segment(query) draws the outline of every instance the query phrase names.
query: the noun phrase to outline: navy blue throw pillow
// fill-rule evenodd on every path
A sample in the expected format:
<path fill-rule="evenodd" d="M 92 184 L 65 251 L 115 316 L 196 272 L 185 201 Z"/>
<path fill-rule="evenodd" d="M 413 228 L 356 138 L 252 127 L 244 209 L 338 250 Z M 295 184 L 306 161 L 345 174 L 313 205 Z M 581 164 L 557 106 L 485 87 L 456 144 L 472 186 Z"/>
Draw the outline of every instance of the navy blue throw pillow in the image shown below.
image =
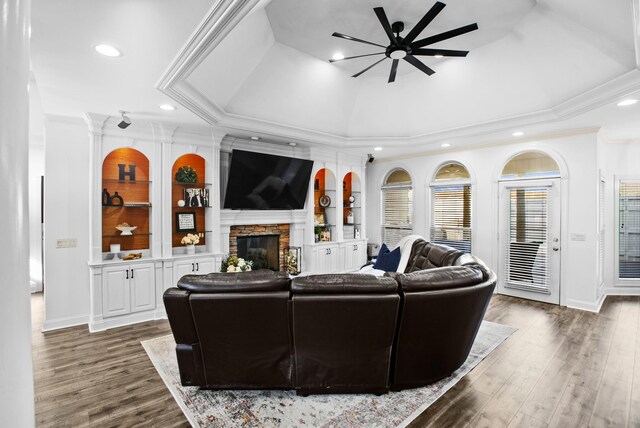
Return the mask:
<path fill-rule="evenodd" d="M 382 244 L 376 262 L 372 268 L 377 269 L 387 272 L 394 272 L 397 270 L 400 260 L 401 256 L 400 252 L 400 248 L 398 247 L 391 252 L 386 245 L 387 244 Z"/>

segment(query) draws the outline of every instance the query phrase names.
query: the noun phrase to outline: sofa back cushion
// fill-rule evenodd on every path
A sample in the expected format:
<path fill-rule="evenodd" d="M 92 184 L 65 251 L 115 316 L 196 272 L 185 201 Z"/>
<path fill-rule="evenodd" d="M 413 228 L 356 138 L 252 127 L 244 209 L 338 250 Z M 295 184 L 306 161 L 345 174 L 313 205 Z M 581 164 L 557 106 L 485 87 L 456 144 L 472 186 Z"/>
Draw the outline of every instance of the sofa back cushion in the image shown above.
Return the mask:
<path fill-rule="evenodd" d="M 424 240 L 418 240 L 413 243 L 408 264 L 404 272 L 409 273 L 425 269 L 429 269 L 446 266 L 452 266 L 458 257 L 464 253 L 462 251 L 443 245 L 430 243 Z"/>
<path fill-rule="evenodd" d="M 474 266 L 444 266 L 446 267 L 435 268 L 417 271 L 411 273 L 395 275 L 395 279 L 400 285 L 403 292 L 407 293 L 419 291 L 431 291 L 460 288 L 476 285 L 484 281 L 482 271 Z"/>
<path fill-rule="evenodd" d="M 285 291 L 289 290 L 290 282 L 288 275 L 284 272 L 276 272 L 269 270 L 257 270 L 253 271 L 232 273 L 212 273 L 204 275 L 185 275 L 178 282 L 177 287 L 194 293 L 213 293 L 254 292 Z"/>
<path fill-rule="evenodd" d="M 294 279 L 291 287 L 293 294 L 381 294 L 395 293 L 397 290 L 397 282 L 391 278 L 362 274 L 322 274 L 299 277 Z"/>

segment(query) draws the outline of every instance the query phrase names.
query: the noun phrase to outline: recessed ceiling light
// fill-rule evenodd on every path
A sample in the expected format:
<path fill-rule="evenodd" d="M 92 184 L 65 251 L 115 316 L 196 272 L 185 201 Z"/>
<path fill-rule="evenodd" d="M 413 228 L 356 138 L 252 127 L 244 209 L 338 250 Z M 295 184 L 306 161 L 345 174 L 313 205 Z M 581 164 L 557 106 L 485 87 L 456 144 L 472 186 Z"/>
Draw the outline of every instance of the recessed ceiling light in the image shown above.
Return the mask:
<path fill-rule="evenodd" d="M 443 58 L 443 55 L 434 55 L 434 58 Z"/>
<path fill-rule="evenodd" d="M 523 136 L 525 133 L 521 131 L 517 131 L 512 133 L 512 136 L 517 137 Z"/>
<path fill-rule="evenodd" d="M 99 44 L 94 47 L 95 50 L 99 53 L 105 56 L 112 57 L 118 57 L 122 55 L 122 53 L 116 48 L 110 45 L 104 44 Z"/>
<path fill-rule="evenodd" d="M 375 147 L 374 150 L 376 151 L 380 151 L 384 149 L 381 147 Z"/>
<path fill-rule="evenodd" d="M 293 147 L 297 146 L 297 143 L 293 142 L 289 142 L 288 145 Z"/>
<path fill-rule="evenodd" d="M 616 105 L 619 106 L 629 106 L 637 103 L 639 101 L 636 99 L 628 99 L 621 101 Z"/>
<path fill-rule="evenodd" d="M 250 139 L 256 141 L 260 139 L 258 136 L 251 136 Z"/>
<path fill-rule="evenodd" d="M 332 56 L 332 59 L 336 61 L 343 60 L 345 58 L 343 53 L 337 52 Z"/>
<path fill-rule="evenodd" d="M 167 111 L 172 111 L 177 109 L 178 108 L 174 106 L 169 104 L 163 104 L 159 106 L 161 107 L 160 108 Z"/>
<path fill-rule="evenodd" d="M 441 147 L 446 148 L 451 146 L 451 144 L 449 143 L 443 143 L 442 142 Z"/>

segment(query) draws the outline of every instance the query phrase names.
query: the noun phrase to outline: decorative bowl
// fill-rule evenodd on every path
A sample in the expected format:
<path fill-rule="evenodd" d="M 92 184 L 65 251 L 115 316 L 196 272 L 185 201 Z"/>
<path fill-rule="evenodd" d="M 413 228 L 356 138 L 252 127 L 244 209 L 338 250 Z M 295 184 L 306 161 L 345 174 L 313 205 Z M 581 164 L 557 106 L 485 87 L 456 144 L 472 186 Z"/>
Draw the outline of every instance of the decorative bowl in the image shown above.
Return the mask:
<path fill-rule="evenodd" d="M 121 231 L 121 235 L 125 236 L 128 235 L 132 235 L 132 231 L 138 228 L 136 227 L 138 226 L 116 226 L 116 229 L 120 231 Z"/>

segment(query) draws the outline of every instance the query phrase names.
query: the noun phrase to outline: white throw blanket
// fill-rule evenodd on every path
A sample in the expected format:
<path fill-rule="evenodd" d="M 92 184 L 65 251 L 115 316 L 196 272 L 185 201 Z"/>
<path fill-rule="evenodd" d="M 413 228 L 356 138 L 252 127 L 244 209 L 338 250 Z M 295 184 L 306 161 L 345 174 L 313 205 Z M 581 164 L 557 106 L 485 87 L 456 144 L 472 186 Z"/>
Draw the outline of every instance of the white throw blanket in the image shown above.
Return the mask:
<path fill-rule="evenodd" d="M 402 273 L 406 268 L 411 254 L 411 250 L 414 242 L 419 239 L 425 239 L 419 235 L 410 235 L 403 238 L 399 241 L 398 246 L 400 248 L 401 258 L 396 272 Z M 385 271 L 373 268 L 373 265 L 367 265 L 361 269 L 358 273 L 374 275 L 375 276 L 384 276 Z"/>

